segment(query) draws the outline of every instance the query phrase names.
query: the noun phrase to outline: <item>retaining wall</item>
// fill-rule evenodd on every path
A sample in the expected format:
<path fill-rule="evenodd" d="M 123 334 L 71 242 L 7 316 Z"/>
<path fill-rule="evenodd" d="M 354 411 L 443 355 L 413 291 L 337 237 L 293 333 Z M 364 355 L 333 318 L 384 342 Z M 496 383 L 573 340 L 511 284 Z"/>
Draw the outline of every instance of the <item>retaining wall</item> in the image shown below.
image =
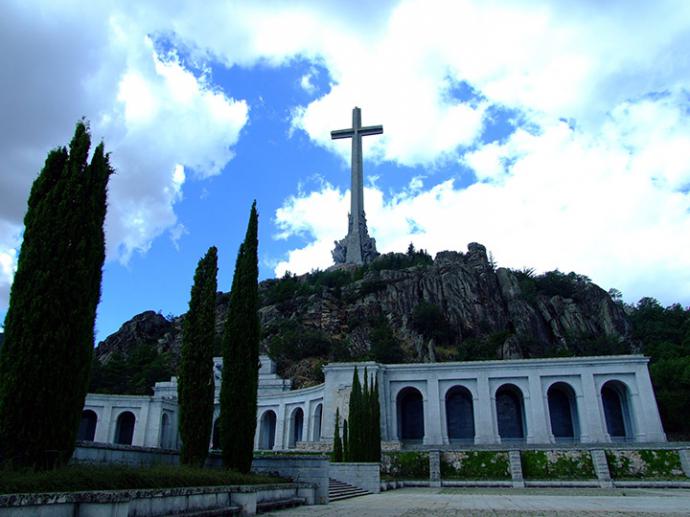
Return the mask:
<path fill-rule="evenodd" d="M 130 516 L 143 517 L 152 517 L 178 514 L 188 512 L 210 512 L 237 507 L 242 515 L 255 515 L 257 503 L 294 497 L 304 497 L 307 504 L 313 504 L 315 487 L 304 483 L 286 483 L 282 484 L 256 486 L 246 485 L 215 487 L 195 487 L 146 490 L 108 491 L 0 495 L 0 517 L 126 517 Z"/>

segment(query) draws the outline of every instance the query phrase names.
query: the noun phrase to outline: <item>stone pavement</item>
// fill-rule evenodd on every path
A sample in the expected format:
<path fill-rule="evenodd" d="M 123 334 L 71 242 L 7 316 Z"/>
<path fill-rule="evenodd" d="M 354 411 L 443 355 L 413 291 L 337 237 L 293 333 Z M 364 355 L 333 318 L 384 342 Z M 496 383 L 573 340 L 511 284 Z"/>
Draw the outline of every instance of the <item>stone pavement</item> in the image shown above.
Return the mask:
<path fill-rule="evenodd" d="M 410 517 L 433 516 L 451 517 L 460 516 L 482 517 L 491 516 L 503 517 L 514 516 L 547 516 L 568 517 L 583 516 L 590 517 L 682 515 L 690 516 L 690 490 L 673 489 L 504 489 L 406 488 L 337 502 L 326 505 L 302 507 L 265 514 L 276 517 L 300 516 L 387 517 L 399 516 Z"/>

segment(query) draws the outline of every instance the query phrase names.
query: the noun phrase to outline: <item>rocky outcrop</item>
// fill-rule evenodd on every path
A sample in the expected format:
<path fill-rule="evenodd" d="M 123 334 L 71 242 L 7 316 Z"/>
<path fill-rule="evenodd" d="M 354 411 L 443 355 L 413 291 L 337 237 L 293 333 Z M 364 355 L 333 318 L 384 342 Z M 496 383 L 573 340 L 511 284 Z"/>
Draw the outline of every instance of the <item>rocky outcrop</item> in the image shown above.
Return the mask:
<path fill-rule="evenodd" d="M 265 352 L 281 347 L 278 362 L 283 374 L 294 373 L 296 386 L 304 385 L 312 374 L 316 382 L 320 364 L 328 360 L 356 359 L 366 357 L 370 352 L 377 327 L 387 326 L 402 348 L 402 361 L 422 361 L 472 359 L 481 351 L 481 358 L 513 358 L 627 351 L 631 350 L 630 325 L 621 307 L 603 290 L 582 276 L 556 274 L 557 287 L 533 275 L 493 267 L 482 244 L 470 243 L 466 253 L 447 251 L 438 253 L 432 262 L 405 268 L 386 268 L 386 263 L 401 263 L 404 255 L 378 257 L 368 268 L 341 265 L 320 273 L 265 281 L 260 284 L 260 296 L 264 301 L 260 314 L 264 337 L 262 344 Z M 97 355 L 103 359 L 116 350 L 125 350 L 131 342 L 154 341 L 161 350 L 179 351 L 182 318 L 169 321 L 153 312 L 145 312 L 125 323 L 122 328 L 99 345 Z M 443 338 L 421 332 L 415 311 L 422 303 L 438 311 L 435 326 L 444 329 Z M 228 294 L 219 293 L 217 301 L 217 334 L 221 333 L 227 309 Z"/>

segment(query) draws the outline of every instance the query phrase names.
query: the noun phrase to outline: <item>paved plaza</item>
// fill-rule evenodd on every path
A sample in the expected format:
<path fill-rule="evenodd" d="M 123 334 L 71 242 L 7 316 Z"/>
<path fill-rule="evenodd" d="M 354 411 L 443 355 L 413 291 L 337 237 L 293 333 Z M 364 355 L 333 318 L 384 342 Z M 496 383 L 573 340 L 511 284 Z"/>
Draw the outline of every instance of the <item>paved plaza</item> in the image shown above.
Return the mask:
<path fill-rule="evenodd" d="M 303 507 L 266 514 L 277 517 L 298 516 L 341 516 L 346 517 L 402 516 L 406 517 L 429 516 L 470 516 L 474 517 L 497 516 L 555 516 L 559 517 L 592 516 L 626 516 L 690 515 L 690 490 L 670 489 L 503 489 L 407 488 L 335 502 L 328 505 Z"/>

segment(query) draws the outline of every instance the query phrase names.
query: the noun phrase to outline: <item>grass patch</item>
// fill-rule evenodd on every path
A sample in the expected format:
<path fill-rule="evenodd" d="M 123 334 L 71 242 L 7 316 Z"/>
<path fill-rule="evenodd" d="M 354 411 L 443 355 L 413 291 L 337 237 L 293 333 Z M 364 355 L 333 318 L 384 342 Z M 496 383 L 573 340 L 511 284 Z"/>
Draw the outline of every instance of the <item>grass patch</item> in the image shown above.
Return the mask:
<path fill-rule="evenodd" d="M 596 478 L 591 456 L 588 451 L 523 451 L 521 455 L 522 467 L 525 479 L 553 479 L 576 480 L 591 480 Z"/>
<path fill-rule="evenodd" d="M 441 477 L 448 480 L 461 479 L 488 480 L 507 480 L 511 479 L 508 454 L 504 452 L 482 451 L 469 451 L 457 453 L 451 452 L 441 454 Z"/>
<path fill-rule="evenodd" d="M 152 489 L 199 486 L 216 486 L 246 484 L 267 484 L 286 481 L 283 479 L 264 475 L 244 474 L 228 470 L 164 465 L 140 468 L 114 465 L 71 465 L 60 469 L 40 472 L 27 470 L 21 471 L 0 470 L 0 494 L 51 492 L 66 492 L 100 490 Z"/>

